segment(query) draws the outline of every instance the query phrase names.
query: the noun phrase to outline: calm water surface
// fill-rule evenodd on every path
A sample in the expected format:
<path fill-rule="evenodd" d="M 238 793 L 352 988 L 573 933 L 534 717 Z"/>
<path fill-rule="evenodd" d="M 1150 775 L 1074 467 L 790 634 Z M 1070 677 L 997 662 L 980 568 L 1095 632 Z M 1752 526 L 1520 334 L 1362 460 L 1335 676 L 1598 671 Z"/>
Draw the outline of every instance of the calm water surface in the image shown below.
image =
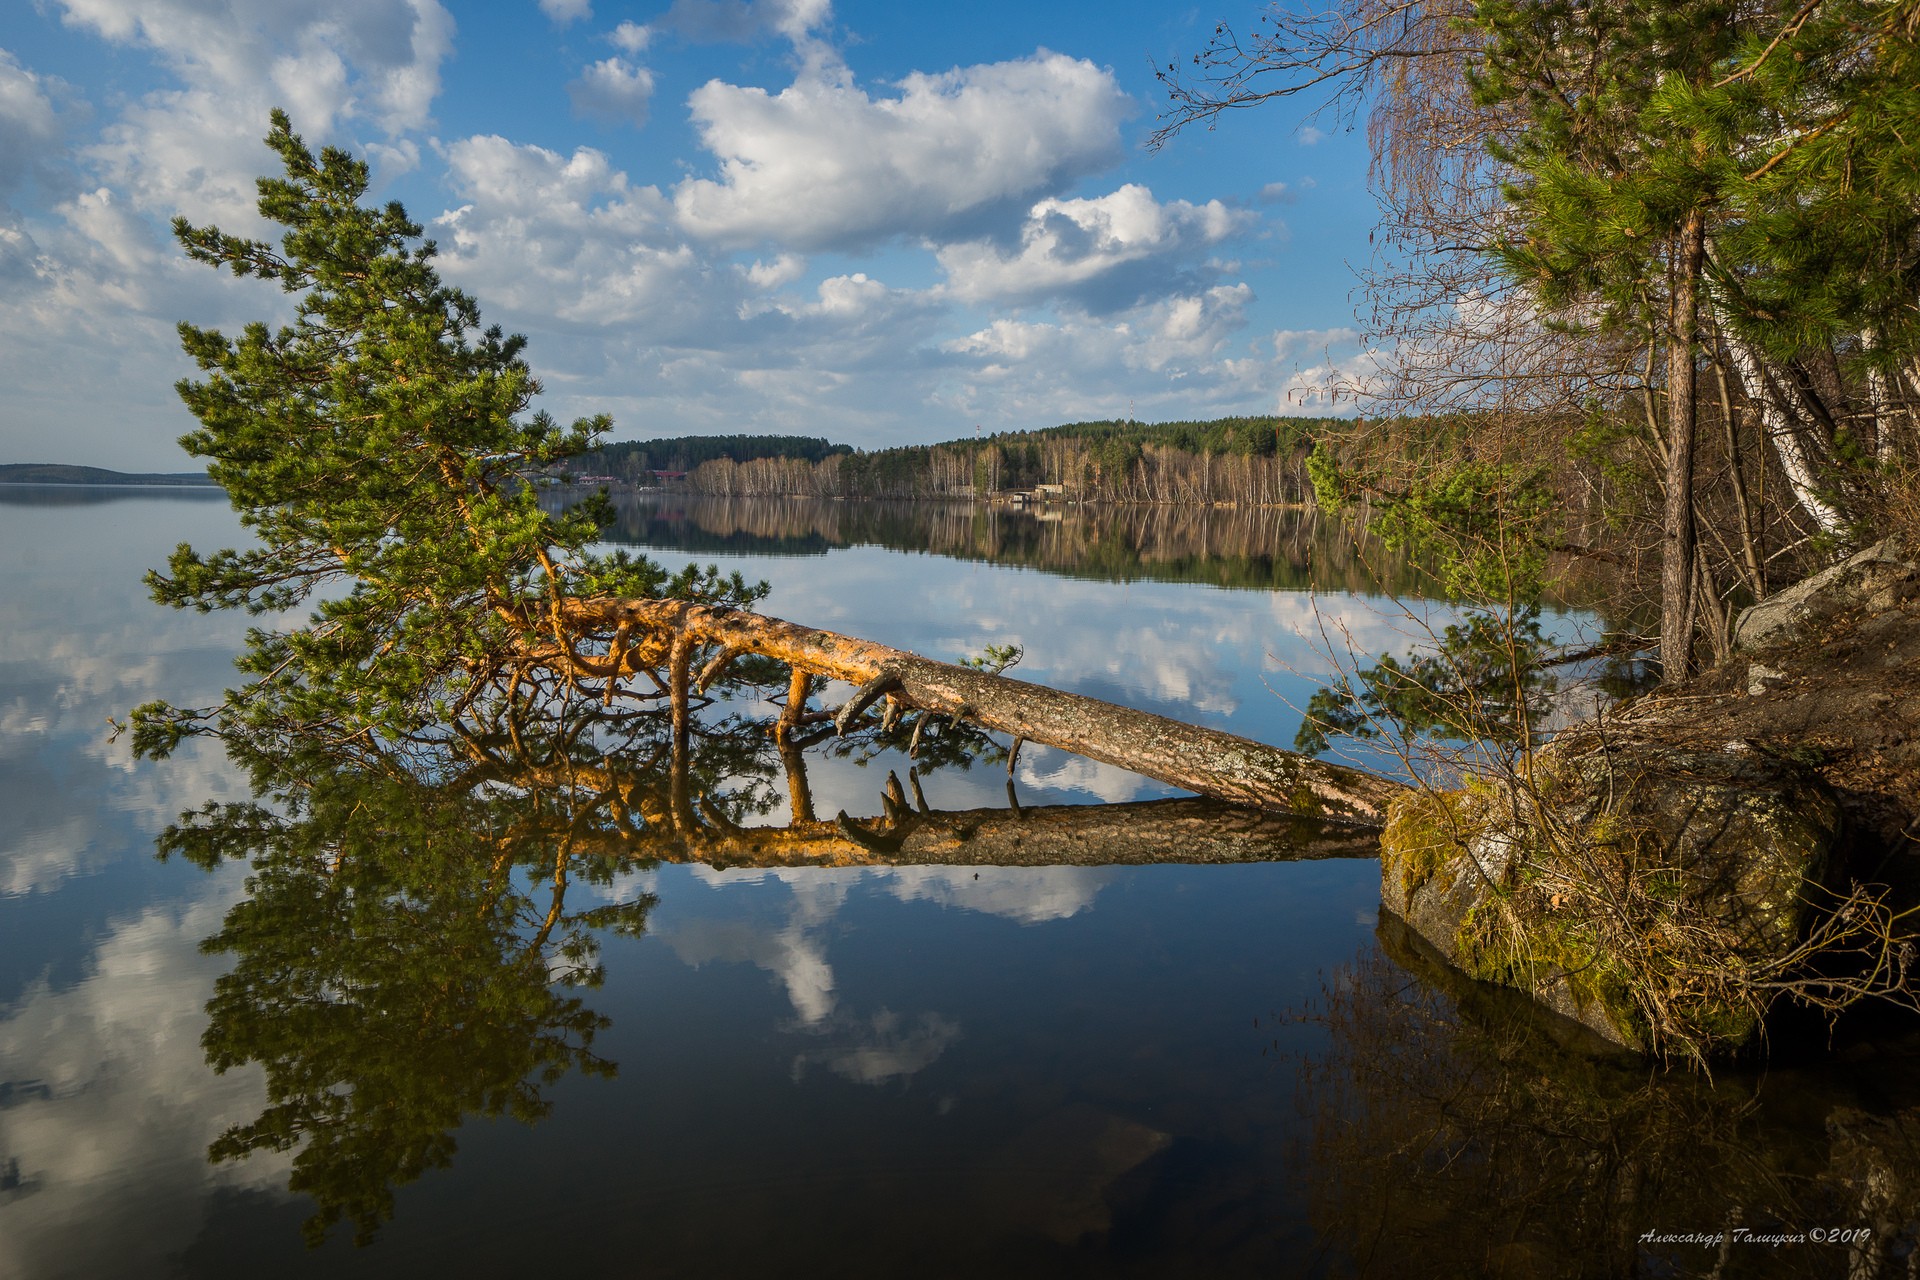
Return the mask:
<path fill-rule="evenodd" d="M 1693 1081 L 1570 1054 L 1492 994 L 1455 989 L 1377 921 L 1378 862 L 1366 857 L 1304 857 L 1277 839 L 1254 861 L 1187 866 L 1204 841 L 1151 865 L 1103 865 L 1100 842 L 1068 839 L 1060 864 L 731 867 L 605 858 L 574 876 L 551 938 L 534 927 L 552 900 L 536 876 L 517 881 L 531 924 L 466 947 L 454 838 L 490 820 L 431 790 L 353 799 L 360 840 L 399 848 L 434 881 L 393 890 L 404 924 L 374 960 L 290 904 L 286 881 L 154 857 L 156 835 L 185 810 L 248 799 L 251 788 L 216 751 L 135 765 L 106 722 L 146 699 L 207 700 L 225 686 L 246 619 L 167 612 L 145 601 L 138 577 L 178 541 L 226 546 L 236 529 L 223 503 L 152 493 L 86 501 L 0 494 L 0 1278 L 300 1275 L 1474 1275 L 1901 1275 L 1913 1235 L 1896 1189 L 1920 1157 L 1911 1061 L 1885 1045 L 1841 1064 Z M 628 509 L 614 536 L 772 581 L 767 612 L 951 659 L 1018 642 L 1026 677 L 1286 744 L 1326 662 L 1314 606 L 1365 653 L 1403 647 L 1407 626 L 1364 592 L 1350 539 L 1275 516 L 1092 521 L 738 505 Z M 993 762 L 928 771 L 922 798 L 985 831 L 1075 805 L 1157 800 L 1166 787 L 1060 753 L 1027 748 L 1013 778 Z M 858 763 L 816 750 L 805 770 L 818 812 L 876 815 L 893 757 Z M 293 1148 L 210 1162 L 235 1128 L 284 1111 L 289 1090 L 310 1107 L 344 1099 L 335 1130 L 307 1115 Z M 1791 1230 L 1867 1228 L 1879 1244 L 1704 1247 L 1648 1239 L 1647 1232 L 1716 1233 L 1732 1223 Z M 422 989 L 471 992 L 450 1056 L 404 1026 Z M 351 1213 L 314 1249 L 302 1237 L 318 1197 L 374 1208 L 370 1242 L 356 1246 Z M 363 1006 L 345 1025 L 275 990 L 312 970 L 321 1004 Z M 757 824 L 786 823 L 791 793 L 765 778 Z M 557 1029 L 592 1024 L 591 1053 L 543 1049 Z M 595 947 L 596 983 L 583 986 L 561 933 Z"/>

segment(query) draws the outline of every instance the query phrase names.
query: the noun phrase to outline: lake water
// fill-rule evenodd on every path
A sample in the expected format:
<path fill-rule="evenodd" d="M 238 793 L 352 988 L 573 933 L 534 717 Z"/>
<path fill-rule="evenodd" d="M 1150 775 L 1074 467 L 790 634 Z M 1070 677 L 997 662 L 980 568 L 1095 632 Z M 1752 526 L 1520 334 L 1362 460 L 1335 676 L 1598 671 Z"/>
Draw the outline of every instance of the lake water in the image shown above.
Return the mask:
<path fill-rule="evenodd" d="M 527 789 L 308 779 L 323 871 L 155 858 L 156 836 L 185 811 L 249 800 L 249 781 L 217 752 L 192 746 L 163 763 L 134 763 L 107 723 L 144 700 L 208 701 L 226 686 L 247 619 L 168 612 L 146 602 L 138 577 L 178 541 L 227 546 L 237 530 L 225 503 L 176 493 L 0 490 L 0 1278 L 581 1273 L 646 1276 L 1906 1275 L 1920 1155 L 1920 1077 L 1910 1045 L 1883 1041 L 1834 1061 L 1698 1079 L 1573 1054 L 1496 993 L 1453 985 L 1377 919 L 1379 866 L 1363 848 L 1303 849 L 1249 820 L 1153 805 L 1168 789 L 1115 769 L 1029 746 L 1012 773 L 991 760 L 915 772 L 916 800 L 986 851 L 1028 843 L 1029 854 L 866 865 L 706 865 L 582 851 L 578 867 L 519 874 L 495 930 L 475 936 L 473 833 L 518 821 L 545 802 Z M 1364 654 L 1403 648 L 1414 627 L 1365 577 L 1402 571 L 1337 528 L 1275 513 L 1070 513 L 1061 521 L 975 509 L 629 503 L 613 533 L 676 565 L 692 557 L 774 583 L 765 611 L 951 660 L 1015 642 L 1025 677 L 1286 745 L 1338 636 Z M 841 758 L 824 744 L 804 764 L 811 808 L 871 820 L 905 757 Z M 801 794 L 771 774 L 739 783 L 753 825 L 786 824 Z M 343 915 L 308 910 L 315 884 L 360 875 Z M 301 1227 L 325 1203 L 346 1206 L 345 1219 L 310 1248 Z M 212 1161 L 241 1132 L 253 1155 Z"/>

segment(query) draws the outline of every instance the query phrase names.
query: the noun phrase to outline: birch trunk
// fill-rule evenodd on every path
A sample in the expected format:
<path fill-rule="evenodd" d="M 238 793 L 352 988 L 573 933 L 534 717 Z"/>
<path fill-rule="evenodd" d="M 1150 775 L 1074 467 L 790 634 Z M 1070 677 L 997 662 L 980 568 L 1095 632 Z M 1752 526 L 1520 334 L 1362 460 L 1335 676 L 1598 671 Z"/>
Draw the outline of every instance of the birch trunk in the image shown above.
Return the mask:
<path fill-rule="evenodd" d="M 1869 364 L 1865 371 L 1865 381 L 1870 412 L 1874 427 L 1874 455 L 1877 464 L 1884 468 L 1894 465 L 1896 457 L 1892 399 L 1885 372 Z M 1867 327 L 1861 331 L 1860 337 L 1863 350 L 1875 351 L 1879 345 L 1876 331 Z"/>
<path fill-rule="evenodd" d="M 1817 472 L 1802 432 L 1779 393 L 1766 374 L 1755 350 L 1727 326 L 1721 325 L 1730 356 L 1744 391 L 1759 410 L 1763 435 L 1771 443 L 1796 502 L 1822 533 L 1838 537 L 1847 524 L 1837 509 L 1820 497 Z"/>

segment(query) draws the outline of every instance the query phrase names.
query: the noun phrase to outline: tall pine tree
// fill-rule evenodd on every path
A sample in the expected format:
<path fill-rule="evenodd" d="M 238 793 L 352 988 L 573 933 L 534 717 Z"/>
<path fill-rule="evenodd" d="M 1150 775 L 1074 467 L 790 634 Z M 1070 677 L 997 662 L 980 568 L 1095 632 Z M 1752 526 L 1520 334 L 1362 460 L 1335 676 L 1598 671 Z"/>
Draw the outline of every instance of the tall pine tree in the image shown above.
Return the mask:
<path fill-rule="evenodd" d="M 590 554 L 601 514 L 590 505 L 555 516 L 541 509 L 532 480 L 542 468 L 588 449 L 611 424 L 603 415 L 561 428 L 544 413 L 527 413 L 540 388 L 522 356 L 525 339 L 482 327 L 475 300 L 439 280 L 434 249 L 398 203 L 364 206 L 368 166 L 337 148 L 312 153 L 277 110 L 266 142 L 281 158 L 284 176 L 259 180 L 259 212 L 287 229 L 277 246 L 176 220 L 175 235 L 194 260 L 276 283 L 298 299 L 290 325 L 248 324 L 238 338 L 182 323 L 181 341 L 204 375 L 177 388 L 200 425 L 181 441 L 225 490 L 258 546 L 202 554 L 184 543 L 148 581 L 156 600 L 181 607 L 277 612 L 320 598 L 304 625 L 254 629 L 238 664 L 253 680 L 216 709 L 197 711 L 150 703 L 133 714 L 135 750 L 162 755 L 187 733 L 271 720 L 393 736 L 418 731 L 482 697 L 520 690 L 524 677 L 547 677 L 569 688 L 582 675 L 604 675 L 560 618 L 561 601 L 578 594 L 677 595 L 731 603 L 748 603 L 757 593 L 738 579 L 690 571 L 674 579 L 644 559 Z"/>
<path fill-rule="evenodd" d="M 1660 660 L 1667 678 L 1683 678 L 1692 668 L 1696 535 L 1693 501 L 1698 337 L 1706 238 L 1721 201 L 1717 143 L 1674 105 L 1691 89 L 1711 83 L 1738 43 L 1733 7 L 1720 0 L 1525 3 L 1518 0 L 1480 4 L 1475 20 L 1487 37 L 1473 85 L 1484 106 L 1518 106 L 1521 128 L 1495 152 L 1513 173 L 1507 189 L 1511 218 L 1494 250 L 1509 271 L 1532 288 L 1542 306 L 1571 322 L 1664 350 L 1666 410 L 1657 441 L 1663 464 Z"/>

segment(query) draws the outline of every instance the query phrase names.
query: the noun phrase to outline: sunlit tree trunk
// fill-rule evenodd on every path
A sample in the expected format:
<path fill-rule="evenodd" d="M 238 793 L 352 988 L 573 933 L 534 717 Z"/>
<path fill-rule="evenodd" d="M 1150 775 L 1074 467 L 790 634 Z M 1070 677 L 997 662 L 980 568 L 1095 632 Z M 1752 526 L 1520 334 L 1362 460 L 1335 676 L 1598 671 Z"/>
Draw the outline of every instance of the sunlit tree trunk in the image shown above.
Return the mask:
<path fill-rule="evenodd" d="M 1209 797 L 1363 825 L 1381 825 L 1388 804 L 1406 789 L 1401 783 L 1233 735 L 1082 696 L 931 659 L 878 644 L 736 609 L 711 609 L 672 600 L 568 599 L 562 608 L 568 625 L 648 635 L 677 655 L 686 644 L 717 646 L 719 653 L 702 672 L 701 682 L 717 677 L 735 655 L 755 653 L 857 688 L 835 718 L 843 732 L 881 697 L 892 697 L 905 709 L 954 718 L 1136 772 Z M 683 669 L 669 674 L 676 708 L 686 697 Z"/>
<path fill-rule="evenodd" d="M 1723 329 L 1732 363 L 1750 402 L 1758 408 L 1764 437 L 1771 445 L 1796 503 L 1822 533 L 1837 536 L 1845 529 L 1845 521 L 1839 511 L 1821 495 L 1819 471 L 1802 428 L 1768 375 L 1755 349 L 1730 329 Z"/>
<path fill-rule="evenodd" d="M 1662 617 L 1660 656 L 1663 673 L 1668 680 L 1683 679 L 1692 671 L 1691 653 L 1694 628 L 1694 570 L 1696 535 L 1693 498 L 1695 428 L 1697 423 L 1696 386 L 1697 287 L 1704 254 L 1704 214 L 1696 208 L 1680 228 L 1675 250 L 1668 359 L 1668 427 L 1662 542 Z"/>

